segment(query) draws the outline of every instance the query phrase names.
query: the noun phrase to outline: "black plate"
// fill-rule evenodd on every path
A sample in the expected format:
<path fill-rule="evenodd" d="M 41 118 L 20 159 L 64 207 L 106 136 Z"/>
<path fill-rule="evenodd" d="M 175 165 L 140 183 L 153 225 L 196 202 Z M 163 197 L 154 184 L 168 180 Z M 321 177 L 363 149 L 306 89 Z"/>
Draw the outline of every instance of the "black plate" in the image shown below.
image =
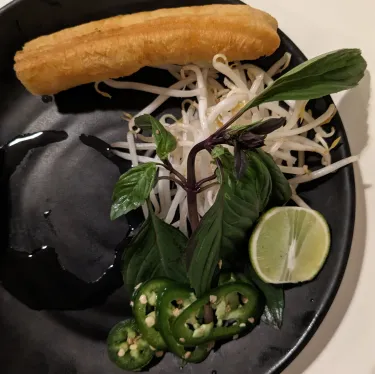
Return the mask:
<path fill-rule="evenodd" d="M 125 219 L 110 223 L 109 214 L 111 190 L 120 170 L 129 166 L 123 162 L 116 165 L 117 159 L 107 160 L 106 144 L 89 137 L 79 137 L 82 133 L 99 137 L 108 142 L 124 138 L 126 126 L 120 118 L 122 109 L 133 113 L 146 105 L 154 96 L 135 92 L 115 92 L 112 101 L 97 95 L 91 86 L 83 86 L 58 95 L 53 102 L 44 103 L 40 97 L 34 97 L 27 93 L 16 79 L 12 69 L 13 54 L 24 42 L 37 36 L 80 23 L 113 15 L 170 6 L 201 4 L 206 1 L 94 0 L 19 0 L 6 7 L 0 14 L 0 143 L 5 144 L 19 134 L 50 130 L 67 131 L 68 139 L 61 133 L 49 133 L 1 150 L 2 174 L 1 185 L 1 211 L 2 215 L 0 273 L 2 285 L 0 289 L 0 372 L 10 374 L 28 373 L 32 374 L 57 373 L 107 374 L 120 372 L 107 358 L 105 340 L 108 330 L 117 322 L 130 315 L 127 294 L 122 285 L 114 258 L 115 249 L 130 228 Z M 332 248 L 324 269 L 312 283 L 287 290 L 284 325 L 280 332 L 262 324 L 246 337 L 226 345 L 201 364 L 182 368 L 181 373 L 250 373 L 255 374 L 280 373 L 303 348 L 319 326 L 333 300 L 342 278 L 350 249 L 354 223 L 355 191 L 352 167 L 347 167 L 315 184 L 305 185 L 301 196 L 328 219 L 332 233 Z M 265 67 L 286 51 L 293 52 L 292 65 L 300 64 L 305 58 L 298 48 L 281 31 L 282 44 L 275 56 L 258 62 Z M 343 143 L 332 155 L 335 160 L 351 155 L 340 118 L 337 114 L 332 122 Z M 133 78 L 166 86 L 171 80 L 168 75 L 149 69 L 144 69 Z M 156 373 L 177 373 L 180 361 L 168 354 L 151 372 Z M 326 98 L 315 101 L 312 107 L 315 116 L 323 112 L 332 101 Z M 180 107 L 177 100 L 169 100 L 158 113 Z M 48 144 L 52 139 L 62 141 L 32 150 L 22 161 L 27 147 Z M 128 220 L 134 226 L 140 217 L 135 214 Z M 48 246 L 30 257 L 30 252 Z"/>

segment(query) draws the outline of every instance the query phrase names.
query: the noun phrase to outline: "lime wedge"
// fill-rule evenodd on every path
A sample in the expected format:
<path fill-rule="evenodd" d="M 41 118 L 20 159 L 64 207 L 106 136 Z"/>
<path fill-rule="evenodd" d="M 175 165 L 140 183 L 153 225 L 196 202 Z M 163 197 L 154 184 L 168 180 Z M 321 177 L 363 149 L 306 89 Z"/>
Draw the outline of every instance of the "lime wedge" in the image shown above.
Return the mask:
<path fill-rule="evenodd" d="M 279 207 L 270 210 L 263 215 L 252 234 L 249 244 L 249 253 L 251 262 L 258 275 L 264 282 L 277 284 L 305 282 L 314 278 L 322 268 L 328 254 L 330 246 L 330 232 L 327 222 L 319 212 L 309 209 L 297 207 Z"/>

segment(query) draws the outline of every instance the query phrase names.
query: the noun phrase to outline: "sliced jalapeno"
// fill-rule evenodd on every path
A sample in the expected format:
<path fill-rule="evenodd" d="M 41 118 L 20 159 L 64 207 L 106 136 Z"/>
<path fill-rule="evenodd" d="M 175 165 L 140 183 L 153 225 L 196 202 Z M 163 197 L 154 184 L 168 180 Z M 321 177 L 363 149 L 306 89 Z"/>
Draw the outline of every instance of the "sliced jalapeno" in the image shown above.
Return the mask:
<path fill-rule="evenodd" d="M 141 285 L 135 292 L 133 298 L 133 313 L 138 326 L 143 336 L 151 346 L 159 350 L 165 350 L 167 346 L 157 327 L 156 312 L 156 306 L 158 295 L 167 287 L 174 284 L 172 281 L 166 278 L 155 278 Z"/>
<path fill-rule="evenodd" d="M 137 325 L 134 319 L 129 319 L 116 324 L 109 333 L 107 340 L 107 349 L 110 360 L 122 369 L 126 370 L 137 371 L 147 365 L 153 359 L 153 353 L 148 342 L 141 336 Z"/>
<path fill-rule="evenodd" d="M 187 362 L 201 362 L 208 356 L 209 352 L 213 346 L 209 343 L 195 347 L 184 347 L 185 343 L 183 338 L 176 340 L 172 334 L 172 326 L 175 321 L 181 312 L 192 304 L 196 299 L 194 293 L 188 288 L 178 286 L 174 286 L 166 289 L 158 299 L 156 312 L 159 325 L 160 331 L 170 351 Z"/>
<path fill-rule="evenodd" d="M 237 282 L 231 282 L 212 290 L 192 304 L 181 313 L 172 326 L 172 333 L 176 340 L 184 339 L 185 344 L 198 345 L 211 341 L 226 339 L 249 330 L 256 325 L 262 313 L 264 306 L 264 301 L 262 296 L 256 288 L 249 284 Z M 209 303 L 214 311 L 214 322 L 207 324 L 204 323 L 203 318 L 204 306 Z"/>

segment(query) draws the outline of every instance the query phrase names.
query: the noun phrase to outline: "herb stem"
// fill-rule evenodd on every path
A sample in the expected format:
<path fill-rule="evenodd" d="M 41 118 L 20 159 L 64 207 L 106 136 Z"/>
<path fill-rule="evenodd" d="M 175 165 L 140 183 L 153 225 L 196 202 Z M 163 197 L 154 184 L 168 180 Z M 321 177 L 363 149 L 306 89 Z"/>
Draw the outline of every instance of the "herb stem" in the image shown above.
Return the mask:
<path fill-rule="evenodd" d="M 195 168 L 195 160 L 198 153 L 203 150 L 211 151 L 214 145 L 218 144 L 222 144 L 225 140 L 220 136 L 216 136 L 217 132 L 216 132 L 205 140 L 193 146 L 189 153 L 187 161 L 187 180 L 185 189 L 187 193 L 188 214 L 192 231 L 193 233 L 199 225 L 199 216 L 197 206 L 197 198 L 196 196 L 198 192 L 202 192 L 207 188 L 200 189 L 203 183 L 207 182 L 216 178 L 216 176 L 214 175 L 203 179 L 197 183 L 196 181 Z M 212 185 L 208 186 L 212 188 Z"/>
<path fill-rule="evenodd" d="M 196 230 L 199 224 L 199 216 L 197 208 L 196 192 L 194 191 L 189 190 L 188 189 L 187 194 L 188 214 L 191 228 L 193 233 Z"/>
<path fill-rule="evenodd" d="M 206 183 L 215 179 L 216 179 L 216 175 L 214 174 L 208 177 L 204 178 L 198 182 L 197 181 L 196 187 L 199 188 L 205 183 Z"/>
<path fill-rule="evenodd" d="M 248 110 L 253 106 L 249 105 L 251 102 L 239 111 L 231 118 L 219 129 L 211 136 L 215 139 L 216 139 L 224 133 L 224 131 L 238 119 Z"/>
<path fill-rule="evenodd" d="M 219 184 L 218 182 L 215 182 L 198 189 L 197 193 L 200 193 L 210 188 L 211 188 L 216 185 L 220 185 Z"/>
<path fill-rule="evenodd" d="M 180 181 L 172 176 L 160 176 L 159 178 L 158 176 L 158 181 L 161 180 L 167 180 L 171 181 L 175 183 L 184 189 L 185 189 L 185 185 Z"/>
<path fill-rule="evenodd" d="M 203 141 L 193 146 L 189 153 L 187 161 L 187 181 L 186 185 L 187 197 L 188 212 L 191 228 L 193 233 L 199 225 L 199 216 L 197 207 L 196 192 L 197 187 L 196 184 L 195 165 L 195 161 L 197 154 L 205 148 L 205 142 Z"/>
<path fill-rule="evenodd" d="M 167 170 L 169 170 L 171 173 L 176 175 L 181 181 L 181 182 L 185 184 L 187 181 L 185 177 L 174 168 L 168 159 L 164 159 L 166 160 L 163 160 L 163 164 Z"/>

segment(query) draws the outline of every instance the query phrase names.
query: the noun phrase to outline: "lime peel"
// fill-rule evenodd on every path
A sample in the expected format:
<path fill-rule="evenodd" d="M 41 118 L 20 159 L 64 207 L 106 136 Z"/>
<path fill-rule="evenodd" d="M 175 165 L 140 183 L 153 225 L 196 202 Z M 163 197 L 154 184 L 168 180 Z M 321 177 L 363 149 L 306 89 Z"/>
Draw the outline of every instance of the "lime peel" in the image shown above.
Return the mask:
<path fill-rule="evenodd" d="M 270 210 L 261 217 L 251 236 L 249 243 L 249 250 L 250 260 L 254 269 L 262 280 L 268 283 L 280 284 L 305 282 L 313 279 L 319 272 L 323 266 L 329 252 L 330 244 L 330 233 L 328 225 L 323 216 L 315 210 L 298 207 L 278 207 Z"/>

